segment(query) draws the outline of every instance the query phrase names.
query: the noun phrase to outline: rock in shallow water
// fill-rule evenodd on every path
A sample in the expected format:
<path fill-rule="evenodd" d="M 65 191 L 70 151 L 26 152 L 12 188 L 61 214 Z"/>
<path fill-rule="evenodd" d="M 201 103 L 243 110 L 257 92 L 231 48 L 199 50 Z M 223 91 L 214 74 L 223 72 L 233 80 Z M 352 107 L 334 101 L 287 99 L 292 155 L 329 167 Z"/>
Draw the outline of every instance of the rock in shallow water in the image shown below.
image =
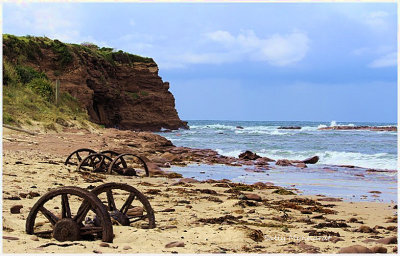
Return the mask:
<path fill-rule="evenodd" d="M 307 165 L 304 163 L 298 163 L 297 165 L 296 163 L 296 167 L 301 168 L 307 168 Z"/>
<path fill-rule="evenodd" d="M 260 157 L 260 156 L 255 153 L 254 153 L 250 151 L 245 151 L 245 152 L 240 154 L 239 157 L 240 159 L 249 160 L 255 160 L 262 157 Z"/>
<path fill-rule="evenodd" d="M 279 159 L 281 160 L 277 160 L 275 164 L 281 166 L 292 166 L 292 164 L 290 160 L 284 159 Z"/>
<path fill-rule="evenodd" d="M 314 164 L 318 162 L 319 161 L 319 157 L 318 156 L 315 156 L 308 158 L 302 161 L 303 163 L 308 164 Z"/>

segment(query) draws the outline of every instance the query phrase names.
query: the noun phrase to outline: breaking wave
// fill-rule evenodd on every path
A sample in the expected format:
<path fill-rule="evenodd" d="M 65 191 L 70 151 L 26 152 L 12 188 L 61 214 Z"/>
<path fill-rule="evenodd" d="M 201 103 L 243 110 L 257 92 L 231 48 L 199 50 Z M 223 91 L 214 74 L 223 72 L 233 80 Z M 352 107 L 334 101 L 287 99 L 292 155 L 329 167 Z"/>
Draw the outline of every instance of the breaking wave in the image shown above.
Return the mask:
<path fill-rule="evenodd" d="M 303 160 L 312 156 L 316 155 L 320 157 L 319 164 L 346 165 L 353 165 L 366 168 L 387 169 L 393 170 L 397 169 L 397 164 L 391 155 L 387 153 L 367 154 L 352 152 L 326 151 L 317 152 L 313 151 L 302 151 L 298 152 L 287 150 L 267 150 L 263 149 L 259 151 L 255 151 L 258 155 L 271 158 L 276 160 L 280 159 L 299 160 Z M 238 157 L 240 153 L 244 153 L 244 150 L 225 150 L 217 149 L 216 151 L 220 154 L 226 156 L 234 157 Z"/>

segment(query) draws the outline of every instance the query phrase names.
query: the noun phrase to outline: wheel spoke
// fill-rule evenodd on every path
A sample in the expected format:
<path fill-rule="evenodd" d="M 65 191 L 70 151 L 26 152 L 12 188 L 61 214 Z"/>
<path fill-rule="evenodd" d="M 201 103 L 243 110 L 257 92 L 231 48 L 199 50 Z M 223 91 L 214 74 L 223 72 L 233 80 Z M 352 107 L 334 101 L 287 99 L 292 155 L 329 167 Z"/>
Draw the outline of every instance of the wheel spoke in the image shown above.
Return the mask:
<path fill-rule="evenodd" d="M 121 161 L 123 168 L 127 168 L 127 164 L 124 158 L 123 157 L 119 158 L 121 159 Z"/>
<path fill-rule="evenodd" d="M 55 225 L 55 223 L 60 219 L 58 218 L 54 215 L 54 214 L 44 207 L 43 206 L 38 209 L 43 213 L 43 215 L 52 223 L 50 224 Z"/>
<path fill-rule="evenodd" d="M 103 166 L 105 161 L 105 157 L 100 157 L 100 163 L 99 161 L 100 165 L 98 165 L 102 167 Z"/>
<path fill-rule="evenodd" d="M 80 228 L 81 234 L 81 235 L 94 234 L 98 233 L 103 231 L 103 228 L 101 227 L 92 226 L 94 227 L 86 227 L 88 226 Z"/>
<path fill-rule="evenodd" d="M 76 152 L 77 160 L 78 158 L 78 163 L 81 162 L 82 158 L 80 156 L 78 152 Z"/>
<path fill-rule="evenodd" d="M 117 208 L 115 204 L 115 202 L 112 192 L 112 190 L 110 189 L 106 191 L 107 196 L 108 206 L 110 211 L 116 210 Z"/>
<path fill-rule="evenodd" d="M 73 220 L 78 223 L 81 223 L 83 221 L 90 209 L 91 208 L 89 203 L 85 200 L 85 202 L 84 200 L 79 208 L 76 216 L 74 216 Z"/>
<path fill-rule="evenodd" d="M 121 208 L 120 211 L 122 214 L 126 214 L 129 208 L 129 207 L 133 201 L 135 197 L 135 194 L 131 193 L 130 192 L 129 196 L 126 201 Z"/>
<path fill-rule="evenodd" d="M 62 194 L 62 218 L 71 218 L 71 211 L 69 203 L 68 196 L 67 194 Z"/>

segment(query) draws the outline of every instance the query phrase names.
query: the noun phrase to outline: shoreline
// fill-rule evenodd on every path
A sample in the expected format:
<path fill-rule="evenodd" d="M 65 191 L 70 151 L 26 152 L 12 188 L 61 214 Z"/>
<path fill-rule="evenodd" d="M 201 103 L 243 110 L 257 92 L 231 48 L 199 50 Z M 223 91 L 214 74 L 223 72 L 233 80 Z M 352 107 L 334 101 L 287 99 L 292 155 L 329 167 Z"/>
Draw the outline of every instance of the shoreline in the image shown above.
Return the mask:
<path fill-rule="evenodd" d="M 64 166 L 63 162 L 68 154 L 78 148 L 89 147 L 100 151 L 105 149 L 137 151 L 147 156 L 153 155 L 151 168 L 153 173 L 161 169 L 169 170 L 160 158 L 182 156 L 169 164 L 183 165 L 185 157 L 191 156 L 195 161 L 206 156 L 208 162 L 219 160 L 230 162 L 230 158 L 218 157 L 211 151 L 171 148 L 167 140 L 157 135 L 149 133 L 136 133 L 106 129 L 93 133 L 82 131 L 67 131 L 57 134 L 41 134 L 34 136 L 18 133 L 5 133 L 3 139 L 3 252 L 38 253 L 50 252 L 65 253 L 69 252 L 82 253 L 102 252 L 107 253 L 248 253 L 292 253 L 307 252 L 336 253 L 342 248 L 354 245 L 360 245 L 370 248 L 382 246 L 391 253 L 396 245 L 366 240 L 395 237 L 397 233 L 397 223 L 389 222 L 396 220 L 397 203 L 365 202 L 346 202 L 319 196 L 285 194 L 290 190 L 262 182 L 257 185 L 242 186 L 234 182 L 215 181 L 203 182 L 177 178 L 171 179 L 162 176 L 137 178 L 115 175 L 92 174 L 88 176 L 99 177 L 101 181 L 94 181 L 75 171 L 76 167 Z M 21 198 L 20 193 L 36 192 L 41 196 L 50 189 L 62 186 L 73 185 L 84 188 L 99 185 L 107 182 L 121 182 L 130 184 L 146 195 L 156 213 L 157 228 L 150 230 L 131 227 L 114 226 L 115 241 L 106 247 L 99 241 L 79 241 L 75 244 L 31 236 L 24 233 L 25 221 L 29 208 L 41 197 Z M 10 209 L 15 203 L 23 206 L 20 214 L 11 214 Z M 315 234 L 330 234 L 331 238 L 327 241 L 314 240 Z M 165 248 L 166 244 L 177 241 L 184 243 L 184 247 Z M 331 222 L 340 223 L 342 227 L 329 227 Z M 273 240 L 272 237 L 287 237 L 287 240 Z M 8 200 L 16 195 L 21 200 Z M 229 187 L 240 188 L 229 192 Z M 350 218 L 356 218 L 358 222 L 351 222 Z M 301 240 L 288 240 L 290 236 Z M 174 211 L 161 212 L 166 209 L 174 209 Z M 290 217 L 282 219 L 285 212 Z M 72 244 L 65 247 L 56 244 Z M 57 245 L 45 245 L 52 242 Z M 367 225 L 370 229 L 362 228 Z"/>

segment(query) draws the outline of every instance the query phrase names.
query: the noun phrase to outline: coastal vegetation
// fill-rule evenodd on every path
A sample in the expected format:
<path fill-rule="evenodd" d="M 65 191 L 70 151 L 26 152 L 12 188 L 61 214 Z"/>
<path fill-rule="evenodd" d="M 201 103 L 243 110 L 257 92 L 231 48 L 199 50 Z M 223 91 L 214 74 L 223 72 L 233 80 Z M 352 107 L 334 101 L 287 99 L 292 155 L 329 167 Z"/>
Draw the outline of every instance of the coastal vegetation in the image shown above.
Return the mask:
<path fill-rule="evenodd" d="M 84 110 L 79 105 L 77 100 L 66 92 L 61 93 L 58 104 L 55 103 L 55 84 L 47 78 L 46 74 L 37 71 L 31 67 L 17 64 L 15 66 L 4 59 L 3 64 L 3 123 L 18 126 L 31 125 L 35 123 L 41 123 L 44 128 L 55 130 L 54 122 L 65 126 L 68 122 L 65 120 L 74 120 L 83 125 L 88 121 L 88 116 Z"/>
<path fill-rule="evenodd" d="M 82 126 L 93 125 L 89 120 L 89 116 L 78 100 L 65 91 L 60 94 L 56 105 L 55 80 L 66 75 L 77 64 L 83 63 L 83 58 L 91 58 L 97 60 L 99 64 L 104 63 L 113 66 L 124 64 L 131 66 L 136 62 L 153 63 L 153 59 L 115 50 L 108 47 L 100 47 L 94 44 L 87 42 L 80 44 L 70 44 L 44 37 L 22 36 L 16 36 L 4 33 L 3 38 L 3 123 L 20 127 L 28 125 L 38 124 L 43 127 L 55 130 L 58 124 L 63 126 L 74 125 Z M 51 67 L 44 72 L 42 68 L 46 57 L 50 55 L 53 62 L 45 64 Z M 147 96 L 147 92 L 138 92 L 131 96 L 136 99 L 142 96 Z"/>

